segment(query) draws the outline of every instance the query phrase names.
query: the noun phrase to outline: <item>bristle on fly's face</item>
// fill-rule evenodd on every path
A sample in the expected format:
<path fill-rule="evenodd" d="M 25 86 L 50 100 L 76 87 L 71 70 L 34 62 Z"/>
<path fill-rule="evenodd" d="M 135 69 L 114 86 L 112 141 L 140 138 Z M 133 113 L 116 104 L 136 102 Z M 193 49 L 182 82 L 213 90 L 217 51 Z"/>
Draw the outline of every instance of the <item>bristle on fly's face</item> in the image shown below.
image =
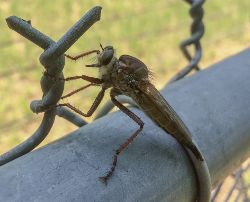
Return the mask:
<path fill-rule="evenodd" d="M 97 55 L 92 58 L 90 60 L 92 64 L 97 63 L 98 63 Z"/>

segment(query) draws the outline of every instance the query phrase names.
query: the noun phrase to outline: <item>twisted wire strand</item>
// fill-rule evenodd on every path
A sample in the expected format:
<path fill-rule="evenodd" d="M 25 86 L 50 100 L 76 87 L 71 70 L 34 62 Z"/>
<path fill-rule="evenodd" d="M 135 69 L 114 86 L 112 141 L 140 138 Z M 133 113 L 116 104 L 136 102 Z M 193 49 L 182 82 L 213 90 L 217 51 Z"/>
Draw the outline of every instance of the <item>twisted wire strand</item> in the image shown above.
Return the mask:
<path fill-rule="evenodd" d="M 100 20 L 101 11 L 101 7 L 98 6 L 93 8 L 87 13 L 66 33 L 65 33 L 57 43 L 39 31 L 32 27 L 30 21 L 26 21 L 15 16 L 12 16 L 6 19 L 7 23 L 9 27 L 37 45 L 45 50 L 40 57 L 40 62 L 49 73 L 52 76 L 56 78 L 64 78 L 62 71 L 65 63 L 64 53 L 88 30 L 95 22 Z M 5 164 L 31 151 L 41 143 L 48 134 L 53 125 L 56 114 L 63 117 L 79 126 L 86 124 L 83 120 L 69 110 L 61 109 L 52 109 L 48 110 L 40 109 L 39 106 L 54 105 L 60 100 L 64 89 L 64 82 L 57 82 L 49 79 L 43 75 L 40 82 L 43 93 L 42 100 L 35 100 L 31 102 L 30 109 L 35 113 L 45 112 L 43 120 L 36 132 L 29 138 L 21 144 L 0 156 L 0 166 Z"/>
<path fill-rule="evenodd" d="M 9 151 L 0 156 L 0 166 L 5 164 L 27 153 L 32 150 L 42 142 L 49 132 L 54 122 L 56 113 L 54 112 L 57 110 L 52 110 L 49 112 L 45 112 L 43 120 L 36 132 L 29 138 L 25 141 Z M 51 46 L 54 46 L 55 42 L 42 33 L 37 30 L 31 26 L 31 24 L 24 20 L 15 16 L 12 16 L 8 18 L 7 17 L 6 21 L 10 29 L 12 29 L 31 41 L 45 50 Z M 32 111 L 38 113 L 38 107 L 36 107 L 36 103 L 40 102 L 41 103 L 51 102 L 52 100 L 50 97 L 48 92 L 51 91 L 50 95 L 56 99 L 58 99 L 64 88 L 64 84 L 56 85 L 53 83 L 46 83 L 46 79 L 44 76 L 41 78 L 41 82 L 42 90 L 44 95 L 42 100 L 38 101 L 33 101 L 30 106 Z M 52 72 L 55 76 L 58 71 L 62 70 L 63 67 L 56 65 Z M 55 91 L 55 95 L 51 95 L 53 94 Z"/>
<path fill-rule="evenodd" d="M 181 42 L 180 47 L 181 50 L 189 62 L 189 63 L 184 69 L 179 72 L 171 79 L 169 81 L 167 84 L 169 84 L 182 78 L 188 74 L 192 69 L 196 69 L 197 71 L 200 69 L 197 64 L 200 60 L 202 55 L 202 51 L 201 47 L 200 40 L 204 33 L 204 25 L 202 21 L 202 20 L 204 13 L 202 6 L 205 1 L 206 0 L 193 1 L 195 0 L 186 0 L 190 5 L 191 3 L 191 8 L 189 12 L 192 18 L 193 18 L 193 22 L 191 26 L 191 37 Z M 193 44 L 195 47 L 195 54 L 192 58 L 186 47 Z"/>
<path fill-rule="evenodd" d="M 235 201 L 235 202 L 239 201 L 239 200 L 241 196 L 242 201 L 249 201 L 249 199 L 247 191 L 248 191 L 250 187 L 250 183 L 248 183 L 244 182 L 244 176 L 243 176 L 248 170 L 249 172 L 250 164 L 250 159 L 246 160 L 247 164 L 243 169 L 243 166 L 240 166 L 235 173 L 231 174 L 232 177 L 234 177 L 234 179 L 233 183 L 229 189 L 227 190 L 229 190 L 223 201 L 226 202 L 230 200 L 230 201 Z M 226 180 L 214 189 L 214 192 L 212 196 L 211 202 L 213 202 L 219 194 L 220 190 L 222 186 Z M 238 194 L 237 192 L 236 196 L 231 193 L 236 192 L 234 191 L 238 191 Z M 234 197 L 234 200 L 233 199 Z"/>

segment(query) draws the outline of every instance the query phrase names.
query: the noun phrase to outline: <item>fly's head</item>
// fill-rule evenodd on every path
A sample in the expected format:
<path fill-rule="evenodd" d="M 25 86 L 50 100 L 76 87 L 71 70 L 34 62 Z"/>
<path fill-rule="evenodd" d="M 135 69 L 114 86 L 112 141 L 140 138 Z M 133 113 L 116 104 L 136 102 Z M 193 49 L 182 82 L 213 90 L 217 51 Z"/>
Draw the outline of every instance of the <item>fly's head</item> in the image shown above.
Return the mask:
<path fill-rule="evenodd" d="M 118 59 L 116 58 L 115 53 L 113 46 L 106 46 L 104 49 L 100 43 L 101 49 L 102 47 L 102 52 L 98 51 L 97 52 L 97 56 L 95 57 L 98 63 L 97 64 L 87 65 L 85 66 L 90 67 L 98 67 L 99 69 L 99 78 L 102 79 L 108 79 L 109 75 L 108 73 L 111 72 L 115 63 Z"/>
<path fill-rule="evenodd" d="M 109 68 L 111 68 L 114 63 L 115 62 L 117 58 L 116 59 L 115 52 L 113 46 L 106 46 L 104 49 L 100 43 L 101 49 L 102 47 L 102 51 L 101 53 L 98 49 L 97 52 L 96 50 L 97 54 L 96 58 L 98 62 L 97 64 L 87 65 L 85 66 L 90 67 L 100 67 L 105 66 Z"/>
<path fill-rule="evenodd" d="M 106 46 L 104 49 L 100 43 L 100 45 L 102 49 L 102 53 L 98 54 L 97 57 L 98 60 L 102 67 L 103 66 L 107 66 L 109 68 L 112 66 L 115 61 L 116 58 L 115 53 L 113 46 Z"/>

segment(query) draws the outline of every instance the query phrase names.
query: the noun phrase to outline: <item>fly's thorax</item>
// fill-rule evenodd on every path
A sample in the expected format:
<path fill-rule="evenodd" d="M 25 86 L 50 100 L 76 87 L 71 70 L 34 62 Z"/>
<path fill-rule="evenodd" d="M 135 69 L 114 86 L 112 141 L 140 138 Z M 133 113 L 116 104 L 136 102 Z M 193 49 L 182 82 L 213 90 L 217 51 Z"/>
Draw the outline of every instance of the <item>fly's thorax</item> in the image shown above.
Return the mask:
<path fill-rule="evenodd" d="M 118 64 L 117 62 L 115 66 L 114 64 L 112 71 L 110 75 L 111 75 L 111 80 L 115 87 L 115 88 L 119 89 L 122 93 L 127 95 L 127 93 L 129 93 L 134 90 L 137 84 L 137 80 L 134 79 L 132 75 L 127 73 L 124 69 L 120 68 L 120 61 Z"/>
<path fill-rule="evenodd" d="M 134 78 L 133 79 L 138 81 L 147 79 L 148 81 L 149 71 L 146 65 L 138 59 L 131 56 L 126 55 L 122 55 L 119 59 L 119 68 L 124 71 L 124 73 L 129 75 Z"/>

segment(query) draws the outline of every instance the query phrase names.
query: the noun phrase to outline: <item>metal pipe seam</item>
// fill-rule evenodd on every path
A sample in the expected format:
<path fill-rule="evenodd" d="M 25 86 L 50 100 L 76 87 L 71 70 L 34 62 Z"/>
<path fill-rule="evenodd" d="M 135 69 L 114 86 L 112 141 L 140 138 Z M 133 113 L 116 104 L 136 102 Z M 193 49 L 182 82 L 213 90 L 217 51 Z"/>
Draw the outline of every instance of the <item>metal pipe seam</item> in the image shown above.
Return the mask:
<path fill-rule="evenodd" d="M 5 165 L 0 167 L 0 201 L 61 201 L 155 201 L 188 202 L 195 201 L 197 193 L 197 184 L 194 169 L 186 152 L 176 140 L 156 126 L 139 109 L 131 107 L 131 110 L 142 119 L 145 124 L 142 133 L 119 155 L 116 170 L 106 186 L 100 183 L 98 176 L 104 176 L 111 166 L 115 150 L 131 136 L 138 127 L 131 119 L 119 111 L 107 115 L 69 134 L 50 144 L 29 153 Z M 206 160 L 209 170 L 213 187 L 218 185 L 250 156 L 250 110 L 249 106 L 250 90 L 250 63 L 249 58 L 250 48 L 242 52 L 193 75 L 171 84 L 161 91 L 162 94 L 182 119 L 189 129 Z"/>

